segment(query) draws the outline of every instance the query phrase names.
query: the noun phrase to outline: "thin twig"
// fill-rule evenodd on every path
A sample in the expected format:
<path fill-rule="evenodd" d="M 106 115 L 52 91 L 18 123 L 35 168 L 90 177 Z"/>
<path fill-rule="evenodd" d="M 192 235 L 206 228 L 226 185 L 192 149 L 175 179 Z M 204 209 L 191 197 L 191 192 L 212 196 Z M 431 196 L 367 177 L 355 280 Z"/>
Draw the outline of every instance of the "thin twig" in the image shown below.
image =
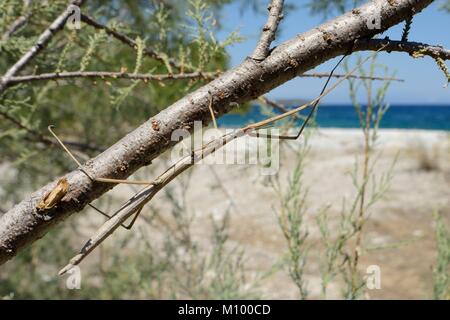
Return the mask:
<path fill-rule="evenodd" d="M 23 12 L 21 16 L 16 19 L 10 26 L 6 32 L 2 35 L 1 42 L 5 42 L 27 23 L 32 14 L 29 10 L 30 4 L 31 4 L 31 0 L 24 0 L 23 3 L 24 1 L 22 12 Z"/>
<path fill-rule="evenodd" d="M 347 78 L 350 79 L 368 80 L 385 81 L 392 81 L 402 82 L 406 81 L 403 79 L 392 77 L 387 77 L 369 76 L 353 75 Z M 300 75 L 297 77 L 306 78 L 328 78 L 330 75 L 330 73 L 307 73 L 305 74 Z M 346 76 L 345 74 L 334 74 L 330 76 L 333 78 L 342 78 Z"/>
<path fill-rule="evenodd" d="M 440 58 L 444 60 L 450 60 L 450 50 L 444 48 L 440 46 L 432 45 L 416 42 L 408 42 L 396 41 L 388 39 L 359 39 L 355 44 L 354 51 L 368 51 L 366 50 L 376 51 L 383 47 L 382 51 L 391 52 L 405 52 L 409 54 L 414 57 L 419 57 L 427 55 L 433 58 Z"/>
<path fill-rule="evenodd" d="M 349 76 L 344 74 L 318 73 L 308 73 L 297 76 L 304 78 L 342 78 L 347 77 L 347 79 L 353 79 L 381 81 L 394 81 L 403 82 L 406 80 L 402 79 L 393 77 L 387 77 L 367 76 L 353 75 Z M 260 96 L 258 100 L 283 113 L 289 110 L 282 104 L 275 101 L 271 99 L 266 96 Z M 296 119 L 303 118 L 303 117 L 296 114 L 292 116 Z"/>
<path fill-rule="evenodd" d="M 79 78 L 123 79 L 149 81 L 157 81 L 159 82 L 173 80 L 202 79 L 211 80 L 221 74 L 221 72 L 198 72 L 174 74 L 142 74 L 118 72 L 94 71 L 77 71 L 73 72 L 47 73 L 33 75 L 18 76 L 9 78 L 8 82 L 8 86 L 13 86 L 21 83 L 28 82 L 56 80 Z"/>
<path fill-rule="evenodd" d="M 212 105 L 213 105 L 213 97 L 211 93 L 210 94 L 210 100 L 208 106 L 211 116 L 213 123 L 215 129 L 219 129 L 218 128 L 217 124 L 216 119 Z"/>
<path fill-rule="evenodd" d="M 300 137 L 315 113 L 320 102 L 320 98 L 314 101 L 311 105 L 312 107 L 309 113 L 305 119 L 300 129 L 296 135 L 284 135 L 276 136 L 264 134 L 256 133 L 256 137 L 269 137 L 287 140 L 296 140 Z M 353 50 L 349 50 L 338 62 L 334 67 L 331 72 L 327 79 L 325 84 L 320 94 L 321 97 L 324 93 L 335 71 L 343 61 L 351 52 Z M 348 79 L 348 77 L 344 77 L 343 80 Z"/>
<path fill-rule="evenodd" d="M 46 47 L 56 33 L 61 30 L 64 26 L 67 20 L 73 13 L 73 5 L 80 6 L 83 4 L 84 0 L 72 0 L 69 6 L 65 9 L 63 13 L 59 15 L 47 29 L 41 34 L 36 42 L 15 64 L 9 68 L 0 81 L 0 94 L 2 94 L 6 88 L 8 84 L 10 78 L 14 76 L 20 71 L 38 54 Z"/>
<path fill-rule="evenodd" d="M 59 144 L 73 160 L 78 166 L 81 171 L 90 179 L 93 181 L 101 182 L 106 183 L 110 183 L 117 184 L 122 183 L 126 184 L 145 185 L 151 185 L 152 183 L 153 182 L 143 181 L 133 181 L 116 179 L 102 178 L 97 178 L 92 175 L 83 168 L 83 166 L 71 152 L 66 146 L 64 142 L 55 134 L 53 130 L 52 130 L 54 126 L 50 125 L 48 128 L 49 132 L 52 134 Z"/>
<path fill-rule="evenodd" d="M 270 47 L 271 43 L 275 40 L 276 33 L 279 24 L 283 17 L 282 13 L 283 9 L 284 0 L 272 0 L 268 8 L 269 12 L 268 20 L 264 27 L 259 41 L 251 57 L 255 60 L 260 61 L 264 60 L 268 56 L 270 52 Z"/>
<path fill-rule="evenodd" d="M 410 32 L 413 19 L 413 15 L 411 15 L 411 17 L 406 20 L 405 19 L 405 24 L 402 35 L 401 41 L 403 42 L 407 42 L 409 37 L 409 34 Z"/>
<path fill-rule="evenodd" d="M 98 71 L 75 71 L 71 72 L 47 73 L 32 75 L 17 76 L 9 78 L 7 86 L 9 87 L 17 85 L 21 83 L 42 81 L 71 79 L 76 78 L 89 78 L 94 79 L 98 78 L 103 79 L 117 79 L 140 80 L 145 82 L 152 81 L 156 81 L 160 82 L 164 81 L 179 80 L 198 79 L 211 80 L 222 74 L 222 71 L 212 72 L 197 72 L 173 74 L 142 74 L 118 72 Z M 390 77 L 379 77 L 359 76 L 355 75 L 349 78 L 368 80 L 393 81 L 404 82 L 404 80 L 402 79 Z M 297 77 L 306 78 L 326 78 L 331 75 L 328 73 L 310 73 L 300 75 Z M 345 77 L 345 74 L 334 74 L 330 77 L 337 78 L 341 78 Z"/>
<path fill-rule="evenodd" d="M 29 141 L 38 142 L 43 144 L 47 146 L 58 146 L 59 144 L 45 136 L 42 133 L 27 126 L 7 113 L 0 110 L 0 116 L 7 120 L 18 128 L 27 132 L 32 138 L 28 139 Z M 105 148 L 102 148 L 74 141 L 69 141 L 65 140 L 64 144 L 69 146 L 80 152 L 89 151 L 99 152 L 103 152 Z"/>
<path fill-rule="evenodd" d="M 282 104 L 275 101 L 271 99 L 266 96 L 262 96 L 257 99 L 259 100 L 263 103 L 282 113 L 288 112 L 290 110 L 287 108 Z M 291 116 L 297 120 L 304 118 L 298 114 L 295 114 Z"/>
<path fill-rule="evenodd" d="M 107 34 L 113 37 L 132 48 L 135 49 L 137 44 L 134 40 L 126 35 L 98 22 L 91 17 L 87 15 L 82 13 L 81 16 L 81 20 L 85 23 L 95 28 L 100 30 L 104 30 Z M 155 59 L 164 63 L 168 63 L 170 66 L 175 68 L 179 70 L 186 69 L 186 66 L 183 66 L 173 58 L 169 58 L 165 53 L 161 53 L 150 47 L 145 47 L 143 52 L 145 55 Z"/>

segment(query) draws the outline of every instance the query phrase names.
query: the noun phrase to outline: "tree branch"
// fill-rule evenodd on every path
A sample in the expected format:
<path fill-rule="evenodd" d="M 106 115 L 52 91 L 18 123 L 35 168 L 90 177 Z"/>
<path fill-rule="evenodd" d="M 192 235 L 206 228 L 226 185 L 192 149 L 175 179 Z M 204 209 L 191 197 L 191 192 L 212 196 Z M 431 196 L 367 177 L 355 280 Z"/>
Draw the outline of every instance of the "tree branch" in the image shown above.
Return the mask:
<path fill-rule="evenodd" d="M 132 48 L 136 48 L 136 42 L 131 38 L 124 34 L 123 34 L 96 21 L 91 17 L 85 14 L 81 14 L 81 20 L 85 23 L 99 30 L 103 30 L 109 35 L 113 37 Z M 157 51 L 150 47 L 144 47 L 144 54 L 147 56 L 162 62 L 167 63 L 171 66 L 179 70 L 187 69 L 183 66 L 178 62 L 175 59 L 167 57 L 166 54 Z"/>
<path fill-rule="evenodd" d="M 369 80 L 380 81 L 391 81 L 404 82 L 404 79 L 402 79 L 394 77 L 388 77 L 370 76 L 352 75 L 347 78 L 350 79 Z M 327 78 L 331 75 L 328 73 L 307 73 L 305 74 L 300 75 L 297 77 L 306 78 Z M 347 76 L 344 74 L 334 74 L 330 76 L 333 78 L 342 78 Z"/>
<path fill-rule="evenodd" d="M 217 117 L 228 112 L 238 104 L 252 100 L 305 72 L 335 57 L 348 53 L 357 39 L 370 38 L 411 16 L 411 12 L 418 13 L 432 2 L 432 0 L 398 0 L 394 1 L 371 1 L 359 8 L 294 38 L 276 47 L 267 58 L 260 62 L 249 58 L 236 68 L 225 73 L 216 79 L 186 96 L 144 123 L 97 157 L 88 161 L 83 168 L 94 178 L 126 178 L 143 166 L 150 164 L 152 160 L 177 142 L 171 139 L 173 130 L 184 129 L 192 130 L 195 121 L 202 121 L 205 126 L 211 119 L 209 108 L 210 99 L 212 94 L 214 111 Z M 112 188 L 111 184 L 94 182 L 78 169 L 65 175 L 69 185 L 69 190 L 59 203 L 45 212 L 45 216 L 52 219 L 46 220 L 37 209 L 38 202 L 55 187 L 59 179 L 48 184 L 27 197 L 0 218 L 0 264 L 11 258 L 27 245 L 43 236 L 49 229 L 75 212 L 80 211 L 89 203 Z M 373 29 L 368 22 L 373 21 L 374 14 L 378 15 L 383 29 Z"/>
<path fill-rule="evenodd" d="M 440 58 L 444 60 L 450 60 L 450 51 L 440 46 L 432 45 L 416 42 L 407 42 L 397 41 L 386 39 L 383 40 L 379 39 L 364 39 L 356 42 L 354 50 L 363 51 L 371 50 L 374 51 L 378 50 L 384 46 L 386 46 L 382 51 L 391 52 L 404 52 L 409 54 L 414 57 L 425 56 L 423 55 L 429 56 L 433 58 Z"/>
<path fill-rule="evenodd" d="M 94 71 L 76 71 L 74 72 L 46 73 L 42 74 L 11 77 L 8 82 L 8 86 L 11 86 L 26 82 L 57 80 L 79 78 L 99 78 L 104 79 L 108 78 L 113 79 L 123 79 L 149 81 L 159 81 L 157 82 L 172 80 L 201 79 L 210 80 L 215 78 L 223 72 L 198 72 L 174 74 L 142 74 L 132 73 L 116 72 Z"/>
<path fill-rule="evenodd" d="M 73 72 L 45 73 L 42 74 L 11 77 L 8 82 L 8 87 L 28 82 L 71 79 L 76 78 L 84 78 L 117 79 L 140 80 L 145 82 L 150 81 L 156 81 L 158 82 L 174 80 L 181 80 L 198 79 L 211 80 L 216 78 L 224 72 L 198 72 L 174 74 L 141 74 L 117 72 L 95 71 L 75 71 Z M 377 77 L 353 75 L 348 78 L 356 79 L 385 81 L 386 80 L 403 82 L 405 80 L 391 77 Z M 328 73 L 308 73 L 297 76 L 303 78 L 327 78 L 331 75 Z M 331 78 L 341 78 L 345 77 L 345 74 L 332 74 Z"/>
<path fill-rule="evenodd" d="M 143 206 L 151 200 L 157 192 L 164 188 L 167 184 L 196 163 L 209 155 L 214 153 L 230 142 L 242 136 L 255 134 L 258 138 L 259 134 L 256 130 L 280 120 L 297 114 L 301 111 L 311 106 L 315 106 L 326 96 L 342 83 L 365 63 L 371 58 L 369 56 L 343 78 L 333 85 L 331 88 L 327 89 L 331 75 L 328 79 L 320 95 L 312 101 L 301 105 L 280 115 L 277 115 L 247 126 L 226 134 L 205 144 L 196 150 L 192 150 L 189 154 L 178 161 L 159 176 L 143 190 L 133 197 L 124 205 L 107 221 L 103 224 L 87 242 L 80 251 L 59 273 L 60 275 L 65 273 L 83 260 L 112 233 L 132 215 L 136 212 L 140 212 Z M 307 120 L 305 120 L 304 127 L 307 123 Z M 342 58 L 338 63 L 342 63 Z M 333 71 L 337 68 L 337 64 Z"/>
<path fill-rule="evenodd" d="M 24 0 L 23 8 L 22 10 L 23 14 L 14 21 L 8 29 L 3 35 L 1 39 L 2 42 L 6 42 L 10 37 L 26 24 L 28 20 L 31 16 L 31 12 L 28 10 L 30 6 L 31 2 L 31 0 Z"/>
<path fill-rule="evenodd" d="M 289 110 L 286 106 L 271 99 L 266 96 L 262 96 L 257 99 L 259 100 L 268 106 L 269 106 L 274 109 L 279 111 L 281 113 L 285 113 L 289 111 Z M 291 116 L 296 120 L 304 119 L 304 117 L 298 114 L 295 114 Z"/>
<path fill-rule="evenodd" d="M 57 142 L 45 136 L 40 132 L 28 127 L 7 113 L 0 110 L 0 116 L 7 120 L 19 129 L 20 129 L 28 133 L 32 138 L 29 138 L 28 140 L 41 143 L 47 146 L 59 146 Z M 65 144 L 73 148 L 78 151 L 84 152 L 85 151 L 99 152 L 103 152 L 105 149 L 94 146 L 86 144 L 73 141 L 64 141 Z M 85 153 L 84 156 L 88 156 Z"/>
<path fill-rule="evenodd" d="M 2 94 L 6 88 L 8 84 L 10 78 L 14 76 L 20 71 L 38 54 L 46 47 L 56 33 L 61 30 L 64 26 L 67 20 L 73 13 L 72 5 L 81 6 L 85 0 L 72 0 L 69 5 L 62 14 L 59 15 L 53 22 L 39 37 L 35 44 L 16 62 L 13 66 L 9 68 L 0 81 L 0 94 Z"/>
<path fill-rule="evenodd" d="M 283 9 L 284 0 L 271 0 L 271 3 L 268 8 L 269 12 L 268 20 L 266 24 L 263 29 L 260 39 L 251 57 L 255 60 L 260 61 L 264 60 L 268 56 L 270 52 L 270 47 L 271 43 L 275 40 L 276 33 L 279 24 L 283 17 L 282 13 Z"/>

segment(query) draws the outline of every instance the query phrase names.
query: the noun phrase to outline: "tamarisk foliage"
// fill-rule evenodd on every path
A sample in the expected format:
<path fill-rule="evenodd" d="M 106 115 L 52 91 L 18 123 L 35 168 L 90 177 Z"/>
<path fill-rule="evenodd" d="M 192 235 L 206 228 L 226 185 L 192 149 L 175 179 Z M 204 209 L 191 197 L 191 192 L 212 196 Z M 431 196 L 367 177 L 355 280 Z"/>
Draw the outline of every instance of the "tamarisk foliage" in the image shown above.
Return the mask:
<path fill-rule="evenodd" d="M 305 72 L 335 57 L 354 51 L 385 51 L 416 52 L 445 60 L 449 59 L 450 52 L 442 48 L 422 44 L 375 40 L 374 36 L 420 12 L 430 4 L 432 0 L 408 0 L 370 2 L 270 50 L 276 26 L 281 20 L 283 1 L 272 1 L 270 20 L 262 32 L 262 50 L 257 50 L 257 58 L 244 60 L 239 66 L 220 75 L 214 80 L 206 84 L 204 73 L 222 71 L 227 63 L 224 47 L 241 39 L 233 33 L 221 43 L 209 32 L 216 24 L 211 13 L 225 2 L 193 0 L 187 4 L 187 15 L 169 5 L 154 4 L 149 12 L 134 11 L 134 16 L 126 15 L 125 23 L 113 20 L 122 10 L 136 6 L 136 2 L 124 1 L 121 7 L 86 4 L 82 10 L 91 13 L 100 12 L 95 23 L 85 23 L 80 31 L 64 29 L 53 35 L 52 45 L 40 52 L 27 67 L 20 68 L 30 76 L 37 70 L 39 74 L 63 72 L 110 72 L 154 74 L 184 74 L 185 70 L 198 73 L 198 79 L 181 79 L 170 84 L 136 79 L 124 84 L 119 79 L 110 81 L 96 80 L 84 91 L 75 77 L 63 85 L 51 81 L 35 86 L 30 83 L 7 88 L 10 75 L 2 80 L 6 89 L 0 99 L 0 111 L 7 115 L 1 147 L 11 151 L 6 159 L 21 169 L 17 175 L 25 176 L 33 172 L 40 172 L 40 178 L 17 179 L 30 189 L 42 184 L 51 177 L 63 175 L 69 184 L 67 193 L 58 204 L 48 209 L 44 219 L 37 206 L 41 199 L 55 188 L 60 178 L 32 193 L 0 218 L 0 263 L 6 262 L 26 246 L 42 236 L 55 225 L 110 190 L 114 185 L 93 181 L 79 169 L 65 174 L 69 165 L 61 153 L 38 143 L 31 145 L 24 138 L 31 133 L 25 127 L 41 133 L 46 126 L 54 124 L 63 129 L 64 135 L 79 139 L 78 145 L 96 145 L 100 140 L 106 150 L 94 158 L 93 150 L 82 150 L 88 160 L 83 168 L 94 177 L 124 179 L 159 156 L 176 143 L 169 138 L 175 129 L 192 129 L 194 121 L 203 120 L 206 124 L 213 119 L 209 108 L 212 96 L 213 115 L 217 117 L 232 110 L 236 105 L 250 101 Z M 0 62 L 3 69 L 20 60 L 26 50 L 35 45 L 38 32 L 29 31 L 19 46 L 14 45 L 15 37 L 8 37 L 2 46 L 7 54 L 6 60 Z M 57 0 L 48 15 L 30 15 L 28 26 L 48 26 L 68 3 Z M 381 22 L 381 29 L 373 28 L 369 23 L 377 13 Z M 138 35 L 127 30 L 127 21 L 136 25 L 142 34 Z M 13 7 L 17 6 L 17 0 L 5 1 Z M 101 26 L 99 22 L 106 20 L 109 26 Z M 153 54 L 146 54 L 151 45 Z M 67 101 L 63 106 L 57 102 L 62 100 Z M 138 126 L 142 119 L 149 120 Z M 8 23 L 3 23 L 5 31 Z M 119 34 L 128 34 L 126 38 Z"/>

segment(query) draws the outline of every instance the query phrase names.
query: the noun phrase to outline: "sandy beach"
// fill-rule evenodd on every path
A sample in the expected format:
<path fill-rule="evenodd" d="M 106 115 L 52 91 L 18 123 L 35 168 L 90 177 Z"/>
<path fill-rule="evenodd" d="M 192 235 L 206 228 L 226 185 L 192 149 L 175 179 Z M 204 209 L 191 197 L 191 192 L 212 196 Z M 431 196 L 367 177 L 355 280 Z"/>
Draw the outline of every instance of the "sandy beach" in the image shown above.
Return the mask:
<path fill-rule="evenodd" d="M 381 270 L 381 289 L 368 291 L 366 298 L 375 299 L 409 299 L 432 298 L 432 270 L 436 257 L 433 213 L 437 210 L 450 221 L 450 133 L 441 131 L 397 130 L 381 130 L 373 155 L 377 160 L 373 168 L 377 179 L 390 170 L 395 159 L 390 186 L 383 197 L 367 211 L 370 216 L 363 230 L 363 249 L 359 269 L 363 274 L 369 265 L 378 265 Z M 244 251 L 246 279 L 250 282 L 270 270 L 282 260 L 286 253 L 286 241 L 280 229 L 276 215 L 280 207 L 280 202 L 268 176 L 261 175 L 260 166 L 256 165 L 198 165 L 175 180 L 163 191 L 158 194 L 146 208 L 133 230 L 144 230 L 145 235 L 157 246 L 164 239 L 163 225 L 177 225 L 171 213 L 175 211 L 173 201 L 169 201 L 169 193 L 182 200 L 182 214 L 192 217 L 191 236 L 206 248 L 210 246 L 212 230 L 210 218 L 219 219 L 229 211 L 228 236 L 227 246 Z M 304 224 L 309 233 L 308 240 L 311 245 L 305 275 L 310 298 L 320 298 L 320 236 L 316 220 L 317 215 L 326 208 L 331 222 L 335 223 L 343 209 L 344 201 L 351 202 L 356 193 L 349 173 L 355 168 L 355 160 L 361 164 L 363 148 L 363 136 L 360 129 L 321 129 L 314 132 L 308 142 L 310 149 L 305 158 L 304 166 L 303 187 L 307 191 Z M 298 291 L 285 269 L 279 269 L 271 275 L 260 280 L 255 288 L 264 299 L 298 299 Z M 73 247 L 79 249 L 104 219 L 92 210 L 86 209 L 84 214 L 76 215 L 64 223 L 74 235 Z M 103 253 L 114 251 L 117 243 L 131 237 L 130 250 L 115 252 L 121 255 L 131 254 L 141 241 L 134 231 L 130 232 L 120 229 L 95 252 L 84 261 L 82 267 L 97 269 Z M 283 143 L 280 149 L 279 181 L 281 188 L 285 188 L 298 160 L 298 152 L 305 140 Z M 97 203 L 103 209 L 110 211 L 134 194 L 140 188 L 119 185 Z M 139 171 L 133 178 L 150 180 L 157 176 L 168 164 L 169 153 L 163 159 L 159 159 L 150 166 Z M 332 283 L 329 289 L 327 298 L 340 298 L 340 283 Z M 49 267 L 49 276 L 55 276 L 60 264 Z M 159 213 L 160 219 L 149 221 L 155 212 Z M 75 253 L 67 250 L 67 259 Z M 14 268 L 14 260 L 5 267 Z"/>
<path fill-rule="evenodd" d="M 370 217 L 364 228 L 363 244 L 364 248 L 360 268 L 363 273 L 369 265 L 379 265 L 382 272 L 382 289 L 369 291 L 367 298 L 398 298 L 407 299 L 430 298 L 432 293 L 432 268 L 435 260 L 433 214 L 438 209 L 445 217 L 450 218 L 450 133 L 441 131 L 391 130 L 379 131 L 379 137 L 374 155 L 377 159 L 375 166 L 376 176 L 388 172 L 395 159 L 390 186 L 384 196 L 369 211 Z M 211 215 L 220 217 L 230 209 L 229 243 L 245 250 L 247 272 L 254 276 L 271 268 L 286 253 L 286 243 L 281 232 L 275 215 L 279 202 L 273 188 L 255 165 L 197 165 L 169 186 L 172 193 L 184 194 L 187 211 L 195 216 L 192 228 L 193 237 L 202 242 L 209 238 L 211 232 L 210 223 Z M 316 222 L 316 215 L 326 207 L 332 219 L 339 217 L 344 199 L 351 202 L 356 192 L 349 174 L 362 156 L 363 136 L 359 129 L 321 129 L 314 133 L 309 142 L 311 148 L 305 160 L 303 185 L 308 189 L 306 221 L 310 241 L 315 244 L 320 238 Z M 266 299 L 298 299 L 297 290 L 284 269 L 259 283 L 259 289 Z M 296 151 L 304 141 L 292 141 L 281 147 L 279 180 L 284 187 L 296 164 Z M 313 251 L 305 273 L 311 297 L 319 297 L 320 279 L 318 262 Z M 162 191 L 152 202 L 150 211 L 169 212 L 171 207 Z M 136 175 L 140 178 L 154 176 L 165 165 L 160 161 Z M 124 200 L 132 194 L 129 187 L 119 186 L 112 193 L 115 198 Z M 340 298 L 339 285 L 330 286 L 329 298 Z M 157 232 L 150 237 L 158 238 Z"/>

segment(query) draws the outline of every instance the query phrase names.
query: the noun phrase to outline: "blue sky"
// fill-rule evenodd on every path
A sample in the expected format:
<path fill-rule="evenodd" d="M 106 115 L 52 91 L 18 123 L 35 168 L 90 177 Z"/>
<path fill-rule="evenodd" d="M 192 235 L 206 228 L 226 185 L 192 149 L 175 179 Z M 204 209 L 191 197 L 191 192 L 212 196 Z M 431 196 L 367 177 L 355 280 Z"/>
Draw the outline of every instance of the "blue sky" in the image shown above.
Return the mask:
<path fill-rule="evenodd" d="M 450 104 L 450 87 L 444 88 L 446 80 L 442 72 L 431 58 L 427 57 L 419 59 L 414 59 L 405 53 L 381 53 L 378 62 L 389 67 L 389 73 L 395 72 L 398 77 L 406 80 L 402 83 L 392 83 L 386 99 L 391 104 Z M 261 13 L 255 13 L 248 9 L 242 12 L 238 3 L 227 6 L 222 14 L 224 27 L 218 36 L 222 38 L 231 31 L 238 29 L 241 35 L 246 37 L 246 41 L 229 47 L 228 51 L 231 57 L 231 67 L 236 66 L 247 56 L 251 53 L 257 41 L 260 31 L 266 20 L 266 16 Z M 438 10 L 441 1 L 436 1 L 425 10 L 415 16 L 410 35 L 409 40 L 441 45 L 450 49 L 450 14 Z M 281 26 L 282 33 L 274 44 L 281 43 L 322 23 L 324 18 L 320 16 L 311 16 L 307 8 L 297 5 L 297 10 L 288 13 Z M 314 98 L 319 92 L 324 80 L 296 78 L 269 93 L 269 97 L 276 99 Z M 324 104 L 344 104 L 350 102 L 347 85 L 343 84 L 323 101 Z M 384 34 L 393 39 L 401 38 L 403 24 L 392 28 Z M 313 70 L 319 72 L 329 72 L 336 60 L 332 60 Z M 365 95 L 361 92 L 360 98 L 362 103 Z M 291 1 L 291 3 L 305 3 L 305 1 Z M 384 75 L 383 70 L 379 69 L 379 74 Z"/>

